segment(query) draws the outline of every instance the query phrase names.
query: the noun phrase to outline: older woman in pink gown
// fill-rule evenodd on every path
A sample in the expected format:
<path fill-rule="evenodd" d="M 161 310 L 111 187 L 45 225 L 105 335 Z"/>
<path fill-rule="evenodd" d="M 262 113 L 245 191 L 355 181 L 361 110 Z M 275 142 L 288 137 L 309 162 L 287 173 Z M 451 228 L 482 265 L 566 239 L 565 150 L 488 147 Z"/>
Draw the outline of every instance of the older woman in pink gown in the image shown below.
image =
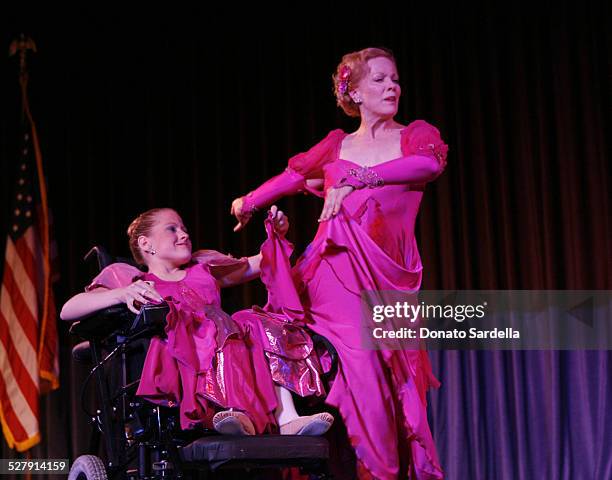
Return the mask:
<path fill-rule="evenodd" d="M 422 266 L 414 234 L 415 223 L 425 184 L 435 179 L 445 168 L 447 148 L 437 129 L 423 120 L 416 120 L 405 126 L 394 121 L 401 92 L 394 58 L 388 50 L 371 48 L 344 55 L 333 78 L 338 105 L 349 115 L 361 118 L 361 124 L 353 134 L 336 129 L 308 151 L 291 158 L 287 169 L 252 192 L 234 201 L 231 210 L 239 221 L 236 231 L 244 226 L 255 211 L 283 196 L 306 190 L 325 198 L 317 234 L 293 269 L 293 284 L 283 288 L 297 288 L 306 315 L 312 329 L 328 338 L 338 350 L 341 364 L 326 401 L 340 411 L 358 460 L 357 471 L 360 478 L 394 479 L 408 475 L 418 479 L 441 479 L 443 475 L 427 420 L 426 390 L 440 385 L 432 373 L 427 352 L 418 350 L 376 350 L 364 348 L 360 339 L 361 292 L 365 290 L 396 290 L 412 292 L 419 289 L 422 276 Z"/>

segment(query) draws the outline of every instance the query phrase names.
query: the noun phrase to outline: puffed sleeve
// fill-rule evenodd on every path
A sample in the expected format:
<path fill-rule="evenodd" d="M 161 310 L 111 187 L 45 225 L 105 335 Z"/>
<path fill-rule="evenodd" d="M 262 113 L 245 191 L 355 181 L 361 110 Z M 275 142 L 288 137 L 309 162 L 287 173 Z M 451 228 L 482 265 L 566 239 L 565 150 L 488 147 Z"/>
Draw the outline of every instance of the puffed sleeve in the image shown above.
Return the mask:
<path fill-rule="evenodd" d="M 228 255 L 226 255 L 214 250 L 197 250 L 192 256 L 192 260 L 207 267 L 212 276 L 222 284 L 235 284 L 240 282 L 249 268 L 248 257 L 243 257 L 238 259 Z"/>
<path fill-rule="evenodd" d="M 404 156 L 394 160 L 388 161 L 372 167 L 353 167 L 347 168 L 346 173 L 334 186 L 338 187 L 349 185 L 356 189 L 381 187 L 386 184 L 401 184 L 422 185 L 435 179 L 442 173 L 446 165 L 446 159 L 448 147 L 442 140 L 439 131 L 433 126 L 422 120 L 418 120 L 411 123 L 402 133 L 402 151 Z"/>
<path fill-rule="evenodd" d="M 305 180 L 315 178 L 322 178 L 323 174 L 322 168 L 325 164 L 334 160 L 337 147 L 344 134 L 342 130 L 338 129 L 332 131 L 321 141 L 306 152 L 300 153 L 290 158 L 286 170 L 280 174 L 272 178 L 244 197 L 245 209 L 253 211 L 268 206 L 281 197 L 308 190 Z"/>
<path fill-rule="evenodd" d="M 445 169 L 448 150 L 448 145 L 444 143 L 438 129 L 424 120 L 416 120 L 409 124 L 404 135 L 402 149 L 408 155 L 419 155 L 434 156 L 440 165 L 440 173 Z"/>
<path fill-rule="evenodd" d="M 306 152 L 297 154 L 288 160 L 288 169 L 290 169 L 307 179 L 316 178 L 321 178 L 323 175 L 322 169 L 325 164 L 334 161 L 336 152 L 340 141 L 344 137 L 344 133 L 340 128 L 332 131 L 321 141 Z"/>
<path fill-rule="evenodd" d="M 102 288 L 113 289 L 123 287 L 132 283 L 143 275 L 143 272 L 131 265 L 124 263 L 113 263 L 102 270 L 85 289 L 86 293 L 98 288 Z"/>

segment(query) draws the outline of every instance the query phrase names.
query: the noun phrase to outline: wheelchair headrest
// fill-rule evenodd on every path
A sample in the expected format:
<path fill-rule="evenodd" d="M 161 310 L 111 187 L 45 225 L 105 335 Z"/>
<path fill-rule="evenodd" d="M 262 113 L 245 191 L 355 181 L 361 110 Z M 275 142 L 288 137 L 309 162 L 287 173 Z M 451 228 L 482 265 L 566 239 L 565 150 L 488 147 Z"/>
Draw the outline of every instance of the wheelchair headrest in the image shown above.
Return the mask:
<path fill-rule="evenodd" d="M 97 260 L 99 270 L 103 269 L 109 265 L 120 262 L 122 263 L 126 263 L 135 267 L 141 269 L 141 266 L 137 264 L 133 259 L 129 258 L 121 257 L 117 257 L 110 254 L 103 246 L 99 245 L 94 245 L 90 250 L 84 257 L 85 262 L 86 261 L 95 256 Z"/>

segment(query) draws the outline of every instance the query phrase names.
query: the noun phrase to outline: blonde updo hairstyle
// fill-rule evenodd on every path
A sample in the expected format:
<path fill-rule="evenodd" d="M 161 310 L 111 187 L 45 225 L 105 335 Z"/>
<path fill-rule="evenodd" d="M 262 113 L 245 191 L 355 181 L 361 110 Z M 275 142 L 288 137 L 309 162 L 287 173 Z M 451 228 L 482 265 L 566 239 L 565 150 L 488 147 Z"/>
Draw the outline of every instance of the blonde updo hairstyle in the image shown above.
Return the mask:
<path fill-rule="evenodd" d="M 140 265 L 145 265 L 146 263 L 144 259 L 143 253 L 138 243 L 139 236 L 149 236 L 156 223 L 156 217 L 158 213 L 168 210 L 174 211 L 173 209 L 167 208 L 153 208 L 141 214 L 135 219 L 132 221 L 127 230 L 127 234 L 129 238 L 129 246 L 134 260 Z"/>
<path fill-rule="evenodd" d="M 361 80 L 365 77 L 369 70 L 367 63 L 370 59 L 381 57 L 387 58 L 391 60 L 395 63 L 395 58 L 391 50 L 384 48 L 368 48 L 358 51 L 349 53 L 343 56 L 341 61 L 337 67 L 335 72 L 332 76 L 335 96 L 336 96 L 337 104 L 349 117 L 360 117 L 359 105 L 354 102 L 348 93 L 356 88 Z M 348 85 L 344 93 L 341 92 L 340 85 L 342 81 L 340 77 L 341 71 L 345 66 L 349 66 L 351 72 L 348 81 Z"/>

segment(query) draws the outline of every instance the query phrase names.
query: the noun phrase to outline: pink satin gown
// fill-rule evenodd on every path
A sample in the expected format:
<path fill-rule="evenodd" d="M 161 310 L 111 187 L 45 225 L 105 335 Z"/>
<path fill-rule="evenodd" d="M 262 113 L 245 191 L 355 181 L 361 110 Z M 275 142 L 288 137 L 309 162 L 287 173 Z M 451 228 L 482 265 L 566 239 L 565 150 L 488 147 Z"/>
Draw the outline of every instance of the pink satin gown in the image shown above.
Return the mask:
<path fill-rule="evenodd" d="M 432 373 L 427 352 L 417 350 L 369 350 L 362 347 L 360 336 L 361 290 L 389 290 L 416 291 L 421 285 L 422 266 L 414 234 L 415 223 L 426 182 L 435 179 L 444 169 L 447 149 L 436 128 L 421 120 L 417 120 L 401 131 L 402 158 L 389 161 L 372 168 L 385 185 L 373 188 L 359 188 L 345 198 L 340 213 L 330 220 L 320 224 L 315 237 L 293 269 L 294 285 L 300 295 L 304 313 L 312 329 L 328 338 L 339 352 L 340 366 L 326 401 L 341 413 L 357 457 L 359 477 L 389 480 L 400 478 L 441 479 L 443 475 L 427 419 L 426 392 L 429 387 L 438 387 L 439 383 Z M 360 167 L 347 159 L 339 159 L 339 152 L 346 133 L 335 129 L 322 141 L 309 150 L 290 159 L 288 169 L 245 196 L 245 208 L 267 206 L 281 196 L 307 190 L 305 179 L 324 178 L 325 192 L 330 187 L 344 184 L 350 170 Z M 428 178 L 418 168 L 434 159 L 437 167 Z"/>
<path fill-rule="evenodd" d="M 165 337 L 154 337 L 149 346 L 137 394 L 156 404 L 179 407 L 181 428 L 186 429 L 202 426 L 212 429 L 212 417 L 219 410 L 232 408 L 246 412 L 254 424 L 257 433 L 276 432 L 277 428 L 274 411 L 278 405 L 273 383 L 280 384 L 302 396 L 314 395 L 321 396 L 324 392 L 320 376 L 321 369 L 310 338 L 300 327 L 286 323 L 284 316 L 272 297 L 266 309 L 247 309 L 230 316 L 221 309 L 219 280 L 228 281 L 239 277 L 248 265 L 247 258 L 237 259 L 209 250 L 194 253 L 195 263 L 186 269 L 186 275 L 182 281 L 167 281 L 123 263 L 112 264 L 104 269 L 85 290 L 89 291 L 101 287 L 112 289 L 128 285 L 136 279 L 150 280 L 171 308 L 166 318 Z M 268 240 L 263 245 L 262 276 L 268 288 L 277 289 L 275 282 L 290 275 L 286 255 L 287 242 L 274 234 L 271 223 L 267 221 Z"/>

